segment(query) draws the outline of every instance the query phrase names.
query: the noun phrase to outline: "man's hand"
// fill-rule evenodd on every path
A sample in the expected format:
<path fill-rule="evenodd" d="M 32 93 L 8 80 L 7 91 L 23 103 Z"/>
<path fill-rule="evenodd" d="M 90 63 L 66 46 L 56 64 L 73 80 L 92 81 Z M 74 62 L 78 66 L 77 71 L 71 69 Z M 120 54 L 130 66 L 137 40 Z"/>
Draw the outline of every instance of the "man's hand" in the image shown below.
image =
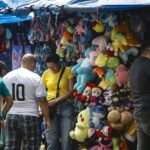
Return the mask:
<path fill-rule="evenodd" d="M 50 119 L 48 106 L 48 102 L 44 99 L 38 102 L 39 105 L 45 120 L 45 123 L 48 129 L 50 126 Z"/>
<path fill-rule="evenodd" d="M 52 107 L 52 106 L 56 105 L 58 101 L 55 99 L 54 100 L 50 100 L 48 103 L 48 106 Z"/>
<path fill-rule="evenodd" d="M 49 121 L 45 122 L 46 129 L 47 128 L 51 128 L 51 124 L 50 121 Z"/>
<path fill-rule="evenodd" d="M 4 128 L 5 126 L 5 122 L 4 121 L 0 121 L 0 128 Z"/>

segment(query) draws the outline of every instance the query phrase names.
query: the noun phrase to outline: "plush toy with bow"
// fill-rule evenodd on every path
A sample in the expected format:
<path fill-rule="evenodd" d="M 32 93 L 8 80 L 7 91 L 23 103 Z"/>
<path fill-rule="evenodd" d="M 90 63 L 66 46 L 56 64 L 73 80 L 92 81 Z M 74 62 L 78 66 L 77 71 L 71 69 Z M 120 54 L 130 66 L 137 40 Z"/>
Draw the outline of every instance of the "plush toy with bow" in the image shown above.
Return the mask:
<path fill-rule="evenodd" d="M 97 88 L 96 86 L 92 88 L 90 100 L 90 104 L 91 106 L 95 106 L 99 104 L 102 104 L 104 102 L 104 98 L 102 96 L 102 89 L 98 87 Z"/>
<path fill-rule="evenodd" d="M 88 106 L 87 108 L 83 110 L 78 114 L 77 118 L 77 122 L 74 130 L 70 131 L 69 135 L 70 135 L 71 138 L 79 142 L 84 142 L 88 137 L 89 121 L 90 112 Z"/>
<path fill-rule="evenodd" d="M 112 128 L 106 125 L 100 130 L 96 130 L 95 133 L 98 140 L 97 143 L 98 144 L 90 148 L 90 150 L 112 150 Z"/>
<path fill-rule="evenodd" d="M 92 93 L 92 88 L 96 85 L 94 84 L 91 83 L 87 84 L 84 90 L 79 99 L 82 103 L 87 104 L 90 102 L 90 98 Z"/>

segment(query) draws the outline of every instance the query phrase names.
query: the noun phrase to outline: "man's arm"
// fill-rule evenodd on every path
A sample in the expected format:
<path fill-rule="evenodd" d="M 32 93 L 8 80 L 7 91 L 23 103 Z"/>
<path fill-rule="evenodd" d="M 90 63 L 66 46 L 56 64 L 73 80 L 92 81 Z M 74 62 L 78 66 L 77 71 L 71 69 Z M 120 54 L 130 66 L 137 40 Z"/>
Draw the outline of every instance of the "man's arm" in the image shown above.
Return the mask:
<path fill-rule="evenodd" d="M 4 116 L 5 117 L 7 113 L 13 104 L 13 101 L 11 96 L 7 96 L 3 98 L 4 100 L 4 104 L 2 108 L 2 112 Z"/>
<path fill-rule="evenodd" d="M 5 117 L 7 113 L 13 104 L 13 102 L 12 98 L 8 89 L 3 81 L 0 82 L 1 86 L 0 84 L 1 89 L 0 87 L 1 91 L 1 94 L 3 98 L 4 102 L 4 105 L 2 105 L 1 112 L 3 116 L 4 117 Z"/>
<path fill-rule="evenodd" d="M 48 103 L 46 99 L 41 99 L 43 100 L 38 101 L 38 105 L 39 105 L 45 120 L 47 128 L 50 128 L 50 119 L 49 114 Z"/>

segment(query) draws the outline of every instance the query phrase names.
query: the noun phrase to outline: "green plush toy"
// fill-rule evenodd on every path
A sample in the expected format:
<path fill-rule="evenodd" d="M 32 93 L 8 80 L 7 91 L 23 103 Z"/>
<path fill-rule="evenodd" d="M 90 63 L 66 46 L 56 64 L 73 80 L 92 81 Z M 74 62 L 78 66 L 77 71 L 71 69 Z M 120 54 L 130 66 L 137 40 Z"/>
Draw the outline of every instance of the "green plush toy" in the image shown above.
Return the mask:
<path fill-rule="evenodd" d="M 95 64 L 95 65 L 99 67 L 103 67 L 106 66 L 108 60 L 108 56 L 105 54 L 101 53 L 96 57 Z"/>
<path fill-rule="evenodd" d="M 109 57 L 108 61 L 107 62 L 107 67 L 111 69 L 116 69 L 119 65 L 119 61 L 118 57 Z"/>
<path fill-rule="evenodd" d="M 83 110 L 78 114 L 76 126 L 74 130 L 70 131 L 70 137 L 75 140 L 79 142 L 84 142 L 88 137 L 89 121 L 89 109 L 87 106 L 87 108 Z"/>
<path fill-rule="evenodd" d="M 113 137 L 112 140 L 113 146 L 113 150 L 119 150 L 119 143 L 120 139 L 115 137 Z"/>

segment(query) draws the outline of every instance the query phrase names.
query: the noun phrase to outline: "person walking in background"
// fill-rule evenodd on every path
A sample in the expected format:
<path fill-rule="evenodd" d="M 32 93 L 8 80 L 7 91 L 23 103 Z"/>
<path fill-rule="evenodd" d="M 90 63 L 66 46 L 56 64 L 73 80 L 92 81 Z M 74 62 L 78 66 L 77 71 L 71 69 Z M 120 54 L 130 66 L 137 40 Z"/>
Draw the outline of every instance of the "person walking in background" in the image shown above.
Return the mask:
<path fill-rule="evenodd" d="M 135 60 L 130 69 L 129 76 L 129 82 L 131 89 L 131 93 L 133 97 L 134 103 L 134 116 L 138 124 L 137 139 L 137 150 L 149 150 L 150 148 L 150 106 L 150 42 L 143 47 L 143 51 L 139 57 Z"/>
<path fill-rule="evenodd" d="M 0 100 L 1 105 L 0 108 L 1 106 L 0 111 L 0 127 L 4 126 L 3 125 L 3 121 L 5 118 L 8 111 L 9 111 L 13 104 L 13 101 L 9 91 L 4 82 L 1 77 L 0 80 Z M 2 104 L 1 102 L 2 100 L 3 102 Z"/>
<path fill-rule="evenodd" d="M 10 93 L 3 80 L 2 81 L 2 77 L 7 73 L 7 68 L 6 64 L 2 61 L 0 59 L 0 138 L 1 136 L 0 141 L 0 149 L 3 149 L 5 144 L 5 128 L 4 121 L 7 113 L 12 106 L 13 105 L 13 101 Z"/>
<path fill-rule="evenodd" d="M 3 77 L 7 72 L 7 65 L 5 64 L 6 63 L 0 60 L 0 77 Z"/>
<path fill-rule="evenodd" d="M 42 75 L 42 79 L 44 84 L 47 89 L 47 99 L 49 107 L 50 113 L 50 117 L 52 124 L 51 123 L 51 128 L 44 133 L 46 133 L 46 137 L 47 145 L 48 150 L 72 150 L 71 143 L 69 136 L 69 131 L 72 129 L 73 125 L 73 121 L 74 111 L 71 96 L 73 89 L 73 75 L 71 72 L 71 68 L 67 67 L 66 67 L 60 63 L 59 57 L 58 55 L 54 53 L 47 56 L 46 61 L 46 62 L 48 69 L 44 71 Z M 60 146 L 59 144 L 60 141 Z"/>
<path fill-rule="evenodd" d="M 6 134 L 7 138 L 5 146 L 5 150 L 20 150 L 22 141 L 23 141 L 23 149 L 26 150 L 38 150 L 40 146 L 40 131 L 39 124 L 38 111 L 38 107 L 39 105 L 44 116 L 47 128 L 50 128 L 50 122 L 49 117 L 48 104 L 46 100 L 45 101 L 46 92 L 45 88 L 43 84 L 40 76 L 33 72 L 36 64 L 36 58 L 31 54 L 26 54 L 22 57 L 21 66 L 21 67 L 17 69 L 10 72 L 4 76 L 4 80 L 12 94 L 13 100 L 14 100 L 14 104 L 8 113 L 7 117 L 6 118 Z"/>

